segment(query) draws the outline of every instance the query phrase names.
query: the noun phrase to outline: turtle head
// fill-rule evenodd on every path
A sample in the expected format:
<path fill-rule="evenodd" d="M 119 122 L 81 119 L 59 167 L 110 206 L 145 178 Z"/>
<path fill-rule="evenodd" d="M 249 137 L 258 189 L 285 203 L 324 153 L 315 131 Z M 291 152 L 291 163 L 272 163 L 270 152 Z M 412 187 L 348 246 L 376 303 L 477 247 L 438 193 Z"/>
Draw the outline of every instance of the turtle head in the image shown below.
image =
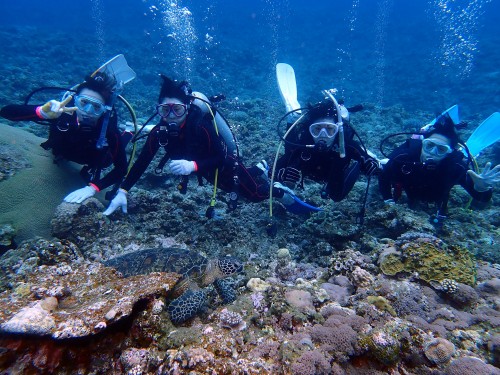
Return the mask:
<path fill-rule="evenodd" d="M 221 258 L 217 260 L 217 265 L 220 271 L 224 278 L 225 277 L 230 276 L 243 270 L 243 266 L 241 262 L 237 259 L 232 257 L 224 257 L 226 258 Z"/>

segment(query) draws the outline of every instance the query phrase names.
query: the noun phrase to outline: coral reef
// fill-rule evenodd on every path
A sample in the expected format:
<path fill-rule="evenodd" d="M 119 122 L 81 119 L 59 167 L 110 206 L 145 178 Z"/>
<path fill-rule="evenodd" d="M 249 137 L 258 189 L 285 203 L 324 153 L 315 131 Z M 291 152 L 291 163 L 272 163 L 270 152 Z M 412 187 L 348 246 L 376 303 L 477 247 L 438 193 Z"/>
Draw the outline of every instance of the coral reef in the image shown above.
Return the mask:
<path fill-rule="evenodd" d="M 431 203 L 409 209 L 404 194 L 395 206 L 385 207 L 377 191 L 375 178 L 360 177 L 345 201 L 333 202 L 319 198 L 322 187 L 307 180 L 295 190 L 300 197 L 324 209 L 308 217 L 289 214 L 277 203 L 273 209 L 278 231 L 275 238 L 266 237 L 269 202 L 251 204 L 241 199 L 236 210 L 226 211 L 227 194 L 218 191 L 214 220 L 207 220 L 204 212 L 213 191 L 209 183 L 199 187 L 193 175 L 184 196 L 177 191 L 178 177 L 155 174 L 156 159 L 128 196 L 129 212 L 103 217 L 102 194 L 78 204 L 59 204 L 66 193 L 82 186 L 78 174 L 52 164 L 52 157 L 38 146 L 39 139 L 1 126 L 0 147 L 0 243 L 0 295 L 6 328 L 35 335 L 3 333 L 0 338 L 0 372 L 7 374 L 271 374 L 396 375 L 497 374 L 499 363 L 499 326 L 500 260 L 499 195 L 495 192 L 491 205 L 479 210 L 459 186 L 451 192 L 448 218 L 440 229 L 427 221 L 437 210 Z M 301 20 L 291 23 L 310 32 L 301 33 L 296 45 L 300 58 L 292 59 L 297 74 L 301 104 L 320 99 L 318 88 L 331 71 L 340 70 L 338 86 L 348 105 L 362 103 L 365 110 L 351 114 L 352 123 L 368 149 L 377 151 L 380 140 L 392 132 L 417 129 L 435 116 L 443 102 L 460 102 L 463 117 L 473 126 L 497 109 L 496 94 L 498 44 L 493 37 L 480 39 L 484 58 L 475 67 L 473 79 L 459 79 L 449 64 L 418 64 L 414 52 L 429 59 L 442 39 L 431 33 L 415 39 L 417 45 L 408 53 L 407 38 L 400 37 L 411 17 L 391 17 L 381 41 L 393 47 L 383 55 L 388 74 L 380 75 L 381 64 L 372 65 L 373 32 L 366 38 L 355 37 L 372 28 L 370 21 L 381 19 L 362 4 L 356 11 L 357 22 L 337 22 L 329 34 L 317 28 L 321 4 L 266 9 L 234 2 L 224 4 L 232 16 L 228 19 L 214 7 L 193 2 L 188 20 L 208 32 L 194 49 L 179 47 L 177 34 L 167 29 L 165 9 L 188 10 L 173 1 L 154 5 L 146 12 L 125 1 L 107 13 L 108 2 L 94 2 L 92 9 L 73 1 L 55 29 L 46 22 L 53 10 L 34 4 L 31 12 L 19 12 L 19 3 L 4 5 L 4 24 L 0 31 L 3 78 L 0 100 L 4 104 L 17 101 L 35 85 L 72 86 L 103 62 L 103 43 L 127 51 L 127 59 L 139 75 L 124 91 L 137 113 L 140 123 L 145 123 L 157 98 L 158 72 L 168 66 L 166 74 L 189 80 L 197 91 L 226 94 L 227 100 L 216 103 L 234 127 L 245 165 L 273 157 L 279 138 L 269 132 L 283 114 L 272 73 L 279 31 L 290 12 Z M 174 247 L 193 250 L 211 259 L 233 256 L 245 261 L 244 272 L 229 280 L 217 280 L 201 292 L 207 296 L 187 300 L 199 314 L 188 320 L 169 319 L 174 275 L 167 285 L 156 273 L 125 278 L 99 264 L 105 260 L 144 249 Z M 74 41 L 74 29 L 88 13 L 98 22 L 101 9 L 107 15 L 104 36 L 97 28 L 98 44 L 91 36 Z M 500 162 L 498 144 L 485 151 L 479 161 Z M 495 12 L 486 11 L 476 20 L 489 32 Z M 347 51 L 342 29 L 350 24 L 354 45 Z M 411 3 L 415 24 L 428 32 L 425 19 L 416 18 L 420 5 Z M 339 19 L 352 20 L 351 7 L 337 7 Z M 46 127 L 18 123 L 27 130 L 44 136 Z M 28 25 L 8 23 L 20 21 L 20 15 L 34 15 Z M 178 51 L 197 51 L 176 61 Z M 393 2 L 398 16 L 406 2 Z M 465 140 L 474 126 L 459 131 Z M 387 144 L 387 152 L 399 142 L 392 138 Z M 360 210 L 366 214 L 363 225 L 358 221 Z M 453 343 L 455 350 L 450 359 L 448 343 Z M 215 15 L 220 29 L 209 23 Z M 198 14 L 203 14 L 203 24 L 196 24 Z M 323 48 L 344 43 L 343 48 Z M 50 99 L 42 93 L 40 102 Z"/>
<path fill-rule="evenodd" d="M 61 273 L 61 266 L 38 266 L 35 273 L 31 273 L 16 282 L 15 291 L 22 287 L 27 290 L 22 294 L 12 294 L 7 290 L 0 293 L 0 299 L 5 307 L 0 313 L 0 331 L 4 333 L 26 334 L 38 336 L 45 336 L 49 335 L 55 339 L 64 339 L 89 336 L 99 332 L 106 327 L 131 315 L 134 307 L 141 301 L 151 299 L 156 295 L 167 295 L 174 287 L 180 276 L 175 274 L 156 273 L 145 276 L 135 276 L 128 278 L 120 278 L 114 270 L 95 263 L 86 263 L 69 267 L 67 271 Z"/>
<path fill-rule="evenodd" d="M 424 350 L 425 356 L 432 362 L 436 364 L 443 364 L 449 362 L 455 352 L 455 348 L 454 344 L 447 340 L 442 338 L 438 338 L 425 343 Z"/>
<path fill-rule="evenodd" d="M 483 374 L 496 375 L 500 374 L 500 369 L 496 368 L 481 361 L 480 359 L 472 357 L 464 357 L 456 359 L 449 365 L 445 371 L 445 375 L 474 375 Z"/>
<path fill-rule="evenodd" d="M 451 279 L 455 281 L 471 285 L 475 285 L 475 264 L 472 255 L 465 249 L 451 245 L 447 246 L 441 241 L 434 237 L 425 236 L 420 236 L 416 233 L 407 235 L 410 241 L 402 237 L 396 244 L 396 249 L 389 248 L 385 247 L 379 258 L 380 269 L 387 275 L 393 276 L 400 272 L 415 273 L 417 277 L 429 283 L 433 281 L 441 282 L 446 279 Z"/>
<path fill-rule="evenodd" d="M 0 179 L 0 224 L 10 224 L 16 232 L 15 241 L 19 243 L 24 240 L 38 236 L 50 237 L 50 221 L 56 207 L 63 199 L 65 195 L 83 184 L 75 169 L 71 165 L 62 163 L 58 165 L 53 163 L 53 155 L 39 146 L 45 140 L 23 130 L 0 123 L 0 132 L 2 136 L 0 140 L 0 147 L 7 145 L 14 150 L 13 155 L 18 155 L 20 164 L 14 169 L 18 172 L 9 172 L 10 178 Z"/>

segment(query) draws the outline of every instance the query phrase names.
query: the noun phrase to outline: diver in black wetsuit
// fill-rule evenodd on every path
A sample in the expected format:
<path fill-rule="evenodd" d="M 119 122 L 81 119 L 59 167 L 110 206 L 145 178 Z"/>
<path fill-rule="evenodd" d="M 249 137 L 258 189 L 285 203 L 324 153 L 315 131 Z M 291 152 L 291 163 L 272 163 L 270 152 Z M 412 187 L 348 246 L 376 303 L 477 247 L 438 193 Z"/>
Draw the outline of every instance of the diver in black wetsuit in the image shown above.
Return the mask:
<path fill-rule="evenodd" d="M 49 123 L 49 139 L 40 145 L 46 149 L 51 149 L 56 159 L 64 159 L 85 165 L 81 174 L 89 185 L 71 193 L 63 199 L 67 202 L 80 203 L 101 190 L 120 182 L 126 173 L 127 167 L 127 161 L 124 144 L 117 126 L 117 117 L 114 109 L 111 110 L 106 136 L 108 146 L 98 150 L 96 146 L 107 109 L 106 105 L 115 84 L 114 79 L 100 72 L 88 77 L 79 85 L 75 94 L 69 96 L 62 102 L 51 100 L 42 106 L 28 105 L 7 105 L 0 110 L 0 116 L 13 121 L 37 121 L 44 120 Z M 115 166 L 105 177 L 100 177 L 101 169 L 110 166 L 112 162 Z M 74 107 L 65 107 L 69 104 L 74 104 Z"/>
<path fill-rule="evenodd" d="M 186 192 L 187 176 L 193 173 L 197 175 L 200 185 L 203 178 L 220 188 L 231 193 L 228 205 L 230 209 L 236 208 L 236 201 L 240 194 L 251 201 L 258 202 L 268 198 L 268 186 L 267 178 L 260 178 L 264 171 L 255 166 L 247 170 L 238 159 L 237 146 L 227 123 L 202 93 L 192 93 L 187 81 L 178 82 L 162 75 L 163 82 L 157 107 L 157 113 L 161 118 L 160 122 L 152 129 L 138 158 L 108 208 L 103 214 L 110 216 L 119 206 L 125 214 L 127 210 L 127 193 L 143 174 L 161 146 L 166 153 L 157 169 L 158 174 L 162 171 L 165 163 L 170 160 L 168 165 L 171 174 L 182 176 L 178 187 L 181 192 Z M 211 215 L 213 211 L 207 211 L 207 217 Z M 215 203 L 212 197 L 211 208 Z"/>
<path fill-rule="evenodd" d="M 400 197 L 403 191 L 406 193 L 411 208 L 419 201 L 435 202 L 437 209 L 437 213 L 431 217 L 431 223 L 441 226 L 447 214 L 447 205 L 451 189 L 456 185 L 460 185 L 475 199 L 482 202 L 488 202 L 492 196 L 492 186 L 500 181 L 500 164 L 490 170 L 491 163 L 487 163 L 482 173 L 478 174 L 469 169 L 469 162 L 462 152 L 457 149 L 459 138 L 455 130 L 455 125 L 448 114 L 438 117 L 433 129 L 424 135 L 423 139 L 415 138 L 409 139 L 390 154 L 388 162 L 384 165 L 383 170 L 379 177 L 379 189 L 386 204 L 394 204 Z"/>
<path fill-rule="evenodd" d="M 307 109 L 306 113 L 300 118 L 286 138 L 285 153 L 277 162 L 276 187 L 285 183 L 288 187 L 307 178 L 323 184 L 321 196 L 338 202 L 345 198 L 353 187 L 361 172 L 370 177 L 379 171 L 378 161 L 369 155 L 354 139 L 354 131 L 349 124 L 349 111 L 342 105 L 338 106 L 342 116 L 338 116 L 335 103 L 331 99 L 326 99 Z"/>

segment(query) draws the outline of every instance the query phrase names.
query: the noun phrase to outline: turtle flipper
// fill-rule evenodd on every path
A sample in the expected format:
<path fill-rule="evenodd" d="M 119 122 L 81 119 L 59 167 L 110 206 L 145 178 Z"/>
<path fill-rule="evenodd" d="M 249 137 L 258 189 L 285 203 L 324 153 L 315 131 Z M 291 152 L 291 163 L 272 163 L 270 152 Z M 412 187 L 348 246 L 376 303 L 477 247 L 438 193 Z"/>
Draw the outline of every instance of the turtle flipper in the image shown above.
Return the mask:
<path fill-rule="evenodd" d="M 231 280 L 227 279 L 219 279 L 214 281 L 214 286 L 217 292 L 221 298 L 223 303 L 223 304 L 227 304 L 231 303 L 235 301 L 237 297 L 236 291 Z"/>
<path fill-rule="evenodd" d="M 177 324 L 183 323 L 193 317 L 205 307 L 207 300 L 207 293 L 203 290 L 195 290 L 197 291 L 188 290 L 182 295 L 176 299 L 172 300 L 167 309 L 172 323 Z"/>

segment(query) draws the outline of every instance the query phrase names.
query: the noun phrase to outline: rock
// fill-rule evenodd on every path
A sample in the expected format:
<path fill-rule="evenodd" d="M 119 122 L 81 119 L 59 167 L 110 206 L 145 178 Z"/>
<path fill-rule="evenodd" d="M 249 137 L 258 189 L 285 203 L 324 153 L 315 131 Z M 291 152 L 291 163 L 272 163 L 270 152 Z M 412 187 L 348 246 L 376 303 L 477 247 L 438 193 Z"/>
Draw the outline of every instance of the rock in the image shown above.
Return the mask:
<path fill-rule="evenodd" d="M 133 276 L 128 278 L 119 277 L 115 270 L 95 263 L 87 263 L 82 265 L 74 265 L 71 274 L 61 274 L 57 272 L 58 266 L 40 266 L 36 272 L 26 276 L 26 283 L 31 285 L 31 293 L 13 296 L 11 291 L 5 291 L 0 294 L 0 304 L 5 307 L 0 311 L 0 332 L 44 336 L 49 335 L 56 339 L 76 338 L 92 335 L 130 315 L 134 307 L 140 300 L 153 299 L 159 295 L 166 295 L 176 284 L 180 276 L 172 273 L 155 272 L 148 275 Z M 61 293 L 56 291 L 69 289 L 71 292 Z M 53 294 L 61 295 L 59 301 Z"/>

